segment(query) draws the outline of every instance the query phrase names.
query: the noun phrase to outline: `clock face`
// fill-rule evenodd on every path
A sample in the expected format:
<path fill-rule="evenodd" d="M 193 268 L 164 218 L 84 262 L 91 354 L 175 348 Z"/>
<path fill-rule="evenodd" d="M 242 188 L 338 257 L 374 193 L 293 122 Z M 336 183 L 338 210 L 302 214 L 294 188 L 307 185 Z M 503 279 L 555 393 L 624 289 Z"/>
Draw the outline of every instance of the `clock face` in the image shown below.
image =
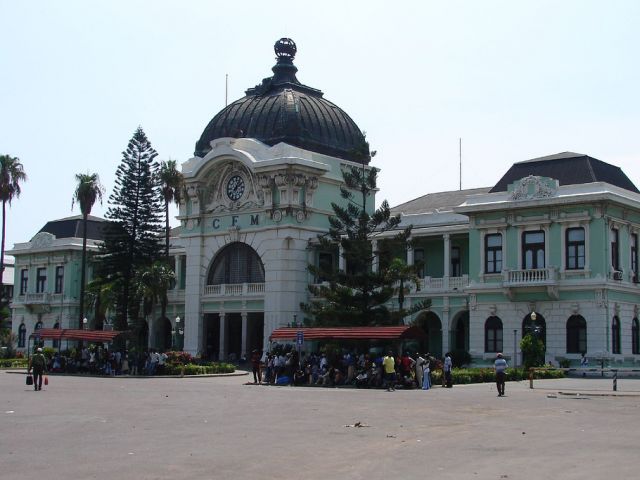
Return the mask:
<path fill-rule="evenodd" d="M 233 175 L 229 180 L 227 184 L 226 191 L 227 195 L 232 201 L 236 201 L 240 199 L 244 193 L 245 187 L 244 179 L 238 175 Z"/>

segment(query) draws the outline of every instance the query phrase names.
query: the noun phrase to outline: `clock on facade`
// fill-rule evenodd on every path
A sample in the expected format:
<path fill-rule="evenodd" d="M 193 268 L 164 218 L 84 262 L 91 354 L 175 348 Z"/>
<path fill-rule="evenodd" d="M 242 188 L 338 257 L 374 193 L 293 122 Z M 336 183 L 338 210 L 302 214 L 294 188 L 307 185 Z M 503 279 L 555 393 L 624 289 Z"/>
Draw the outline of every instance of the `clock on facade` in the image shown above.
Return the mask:
<path fill-rule="evenodd" d="M 233 175 L 228 181 L 226 189 L 227 196 L 233 201 L 239 200 L 242 196 L 244 192 L 245 188 L 245 183 L 243 178 L 238 175 Z"/>

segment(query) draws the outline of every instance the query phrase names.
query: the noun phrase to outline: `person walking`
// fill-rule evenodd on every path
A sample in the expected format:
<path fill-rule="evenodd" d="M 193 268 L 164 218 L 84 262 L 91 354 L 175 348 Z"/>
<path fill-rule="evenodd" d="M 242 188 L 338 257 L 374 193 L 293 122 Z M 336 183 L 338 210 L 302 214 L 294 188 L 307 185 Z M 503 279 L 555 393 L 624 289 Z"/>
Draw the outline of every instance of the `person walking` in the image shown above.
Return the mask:
<path fill-rule="evenodd" d="M 387 385 L 387 391 L 395 391 L 395 360 L 392 351 L 389 351 L 387 356 L 385 356 L 382 363 L 385 376 L 385 381 Z"/>
<path fill-rule="evenodd" d="M 429 355 L 427 355 L 425 361 L 422 366 L 423 372 L 422 389 L 424 390 L 428 390 L 431 388 L 430 369 L 430 364 Z"/>
<path fill-rule="evenodd" d="M 443 369 L 444 371 L 445 381 L 447 389 L 448 388 L 452 388 L 452 361 L 450 352 L 447 352 L 445 356 Z"/>
<path fill-rule="evenodd" d="M 33 382 L 34 390 L 38 391 L 42 389 L 43 374 L 46 372 L 46 360 L 42 352 L 43 352 L 42 348 L 37 348 L 36 353 L 32 356 L 28 370 L 28 374 L 33 373 Z"/>
<path fill-rule="evenodd" d="M 416 354 L 415 367 L 416 384 L 419 389 L 423 387 L 423 383 L 424 365 L 428 362 L 420 353 Z"/>
<path fill-rule="evenodd" d="M 585 371 L 588 367 L 588 360 L 584 351 L 581 355 L 580 365 L 581 369 L 583 369 L 582 377 L 586 377 L 586 371 Z"/>
<path fill-rule="evenodd" d="M 494 368 L 496 376 L 496 384 L 498 392 L 499 397 L 505 395 L 505 380 L 506 374 L 505 372 L 508 366 L 506 361 L 503 357 L 502 353 L 498 353 L 495 360 L 494 364 Z"/>
<path fill-rule="evenodd" d="M 257 349 L 253 349 L 251 357 L 252 371 L 253 374 L 254 384 L 261 384 L 261 357 L 260 353 Z"/>

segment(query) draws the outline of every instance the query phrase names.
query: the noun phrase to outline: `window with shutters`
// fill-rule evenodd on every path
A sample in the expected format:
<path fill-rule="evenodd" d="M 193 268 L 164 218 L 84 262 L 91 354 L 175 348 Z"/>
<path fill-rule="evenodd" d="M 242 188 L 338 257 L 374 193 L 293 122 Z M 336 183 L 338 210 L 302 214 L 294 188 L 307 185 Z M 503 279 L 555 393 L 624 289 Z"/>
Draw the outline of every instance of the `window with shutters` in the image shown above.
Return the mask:
<path fill-rule="evenodd" d="M 257 253 L 249 246 L 240 242 L 236 242 L 226 246 L 219 252 L 214 261 L 208 277 L 207 285 L 249 283 L 264 283 L 264 268 L 261 260 Z"/>

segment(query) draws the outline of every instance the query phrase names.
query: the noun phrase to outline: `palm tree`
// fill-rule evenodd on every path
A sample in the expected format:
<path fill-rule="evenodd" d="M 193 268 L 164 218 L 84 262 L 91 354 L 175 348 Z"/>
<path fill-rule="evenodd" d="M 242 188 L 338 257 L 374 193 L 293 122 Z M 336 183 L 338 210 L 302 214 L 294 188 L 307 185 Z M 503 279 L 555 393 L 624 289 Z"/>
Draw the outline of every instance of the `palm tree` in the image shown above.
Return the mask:
<path fill-rule="evenodd" d="M 143 305 L 143 316 L 146 317 L 153 313 L 155 305 L 159 302 L 161 308 L 160 319 L 165 319 L 167 306 L 168 302 L 167 293 L 174 279 L 175 275 L 174 271 L 163 261 L 156 261 L 151 265 L 137 272 L 134 282 L 136 292 L 138 297 L 142 299 Z"/>
<path fill-rule="evenodd" d="M 169 239 L 170 235 L 169 214 L 169 205 L 172 201 L 179 205 L 182 195 L 182 191 L 184 187 L 184 181 L 182 173 L 177 168 L 177 162 L 174 160 L 162 161 L 160 167 L 158 174 L 158 178 L 165 205 L 165 220 L 166 224 L 165 241 L 165 256 L 169 258 Z"/>
<path fill-rule="evenodd" d="M 12 157 L 8 155 L 0 155 L 0 197 L 2 201 L 2 234 L 0 254 L 0 289 L 2 286 L 2 275 L 5 269 L 4 260 L 5 244 L 6 222 L 6 204 L 11 205 L 12 199 L 20 196 L 21 190 L 20 184 L 28 178 L 23 170 L 23 166 L 17 157 Z"/>
<path fill-rule="evenodd" d="M 79 320 L 79 329 L 83 328 L 85 290 L 87 229 L 88 217 L 95 202 L 99 199 L 101 204 L 104 188 L 100 182 L 98 173 L 88 174 L 76 174 L 77 185 L 72 200 L 72 210 L 75 203 L 78 203 L 83 217 L 83 242 L 81 272 L 80 299 Z"/>

